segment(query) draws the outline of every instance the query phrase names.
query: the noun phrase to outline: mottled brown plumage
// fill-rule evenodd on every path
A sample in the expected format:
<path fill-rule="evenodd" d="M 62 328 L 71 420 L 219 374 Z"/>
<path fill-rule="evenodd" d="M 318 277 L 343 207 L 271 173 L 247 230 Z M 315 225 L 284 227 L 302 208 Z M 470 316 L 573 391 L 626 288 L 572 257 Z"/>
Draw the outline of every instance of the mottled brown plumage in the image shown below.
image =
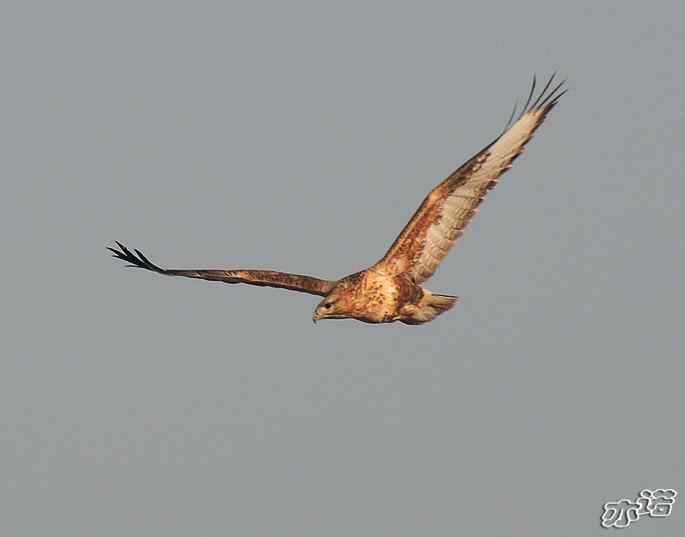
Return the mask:
<path fill-rule="evenodd" d="M 179 276 L 231 283 L 240 283 L 289 289 L 325 297 L 315 310 L 313 320 L 343 318 L 351 318 L 370 323 L 384 323 L 398 321 L 408 324 L 421 324 L 429 321 L 454 306 L 458 297 L 432 293 L 419 285 L 430 278 L 475 214 L 488 191 L 494 187 L 502 174 L 510 168 L 536 130 L 564 93 L 562 81 L 553 87 L 553 75 L 534 101 L 535 77 L 526 103 L 514 122 L 515 110 L 503 133 L 431 191 L 382 259 L 370 268 L 335 281 L 324 280 L 308 276 L 263 270 L 195 270 L 163 269 L 153 264 L 138 250 L 130 251 L 117 241 L 118 248 L 109 248 L 115 257 L 129 262 L 131 266 L 138 267 L 166 275 Z"/>

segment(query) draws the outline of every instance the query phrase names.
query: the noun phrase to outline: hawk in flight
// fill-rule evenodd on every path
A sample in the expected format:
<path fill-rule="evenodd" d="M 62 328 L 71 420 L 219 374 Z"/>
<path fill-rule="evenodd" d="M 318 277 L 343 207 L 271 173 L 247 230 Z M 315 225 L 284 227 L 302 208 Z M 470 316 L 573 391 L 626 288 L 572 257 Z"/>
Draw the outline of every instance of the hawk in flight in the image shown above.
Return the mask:
<path fill-rule="evenodd" d="M 246 270 L 164 269 L 152 263 L 143 253 L 134 248 L 133 252 L 117 241 L 118 248 L 108 248 L 114 256 L 127 262 L 132 266 L 169 276 L 180 276 L 234 284 L 239 283 L 288 289 L 324 297 L 314 311 L 313 320 L 351 318 L 370 323 L 386 323 L 398 321 L 411 325 L 425 323 L 452 308 L 458 300 L 456 296 L 434 293 L 421 286 L 431 277 L 477 211 L 483 199 L 522 152 L 534 133 L 565 92 L 564 81 L 554 84 L 554 74 L 537 95 L 535 76 L 525 105 L 517 116 L 515 107 L 505 129 L 498 137 L 465 163 L 431 191 L 381 260 L 369 268 L 336 281 L 268 270 Z"/>

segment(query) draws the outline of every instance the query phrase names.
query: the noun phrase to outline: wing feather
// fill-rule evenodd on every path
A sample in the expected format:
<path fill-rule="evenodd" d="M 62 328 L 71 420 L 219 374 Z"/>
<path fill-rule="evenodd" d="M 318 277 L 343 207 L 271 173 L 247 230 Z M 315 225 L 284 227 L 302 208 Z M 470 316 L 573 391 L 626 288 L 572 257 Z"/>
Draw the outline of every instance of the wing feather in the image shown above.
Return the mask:
<path fill-rule="evenodd" d="M 539 95 L 534 100 L 535 86 L 535 76 L 526 104 L 514 122 L 515 108 L 505 130 L 500 136 L 470 159 L 435 188 L 426 198 L 377 266 L 382 266 L 394 273 L 408 272 L 418 284 L 431 277 L 477 211 L 487 192 L 495 186 L 503 173 L 511 167 L 513 162 L 522 152 L 536 130 L 566 91 L 563 80 L 550 89 L 556 76 L 552 75 Z"/>
<path fill-rule="evenodd" d="M 335 287 L 335 282 L 302 275 L 266 270 L 248 270 L 242 269 L 236 270 L 192 269 L 164 269 L 150 262 L 144 254 L 138 250 L 134 249 L 135 255 L 127 247 L 117 241 L 118 248 L 107 247 L 113 253 L 113 257 L 127 261 L 131 267 L 141 268 L 164 275 L 177 276 L 223 282 L 232 284 L 241 283 L 259 286 L 266 286 L 287 289 L 322 296 L 326 296 Z"/>

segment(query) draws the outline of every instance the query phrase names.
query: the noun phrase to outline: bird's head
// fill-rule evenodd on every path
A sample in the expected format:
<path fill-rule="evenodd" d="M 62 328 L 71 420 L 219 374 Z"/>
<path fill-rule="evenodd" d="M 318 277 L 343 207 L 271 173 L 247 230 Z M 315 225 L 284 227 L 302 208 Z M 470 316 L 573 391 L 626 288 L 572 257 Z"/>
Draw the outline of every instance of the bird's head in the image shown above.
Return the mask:
<path fill-rule="evenodd" d="M 331 293 L 322 300 L 314 310 L 313 319 L 314 323 L 321 319 L 342 318 L 346 317 L 343 313 L 342 302 L 335 292 Z"/>
<path fill-rule="evenodd" d="M 359 272 L 351 275 L 339 280 L 334 288 L 318 305 L 314 311 L 313 320 L 316 324 L 317 320 L 326 319 L 359 318 L 356 316 L 357 306 L 356 301 L 357 291 L 363 279 L 363 273 Z"/>

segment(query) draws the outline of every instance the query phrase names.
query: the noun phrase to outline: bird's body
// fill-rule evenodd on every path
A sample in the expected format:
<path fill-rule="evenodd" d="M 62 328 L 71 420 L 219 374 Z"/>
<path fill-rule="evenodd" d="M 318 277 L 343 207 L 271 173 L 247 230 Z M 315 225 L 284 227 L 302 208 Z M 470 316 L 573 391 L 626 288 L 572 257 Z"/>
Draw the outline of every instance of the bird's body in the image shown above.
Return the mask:
<path fill-rule="evenodd" d="M 444 295 L 435 295 L 419 286 L 407 273 L 391 273 L 381 264 L 341 279 L 317 308 L 314 314 L 314 320 L 337 318 L 352 318 L 369 323 L 386 323 L 400 321 L 406 324 L 418 324 L 426 322 L 451 307 L 458 298 Z"/>
<path fill-rule="evenodd" d="M 565 91 L 560 91 L 563 81 L 548 92 L 554 78 L 552 76 L 534 102 L 535 78 L 527 102 L 513 124 L 514 113 L 503 133 L 459 168 L 432 190 L 381 260 L 367 269 L 334 281 L 275 271 L 257 270 L 187 270 L 163 269 L 153 264 L 138 250 L 133 253 L 118 242 L 119 249 L 109 248 L 115 256 L 141 268 L 167 275 L 179 276 L 231 283 L 241 283 L 282 288 L 318 295 L 324 297 L 314 312 L 313 320 L 344 318 L 350 318 L 369 323 L 386 323 L 398 321 L 408 324 L 421 324 L 429 321 L 453 307 L 457 300 L 455 296 L 432 293 L 421 286 L 434 272 L 475 214 L 488 191 L 495 186 L 502 174 L 509 169 L 546 116 L 554 107 Z"/>

